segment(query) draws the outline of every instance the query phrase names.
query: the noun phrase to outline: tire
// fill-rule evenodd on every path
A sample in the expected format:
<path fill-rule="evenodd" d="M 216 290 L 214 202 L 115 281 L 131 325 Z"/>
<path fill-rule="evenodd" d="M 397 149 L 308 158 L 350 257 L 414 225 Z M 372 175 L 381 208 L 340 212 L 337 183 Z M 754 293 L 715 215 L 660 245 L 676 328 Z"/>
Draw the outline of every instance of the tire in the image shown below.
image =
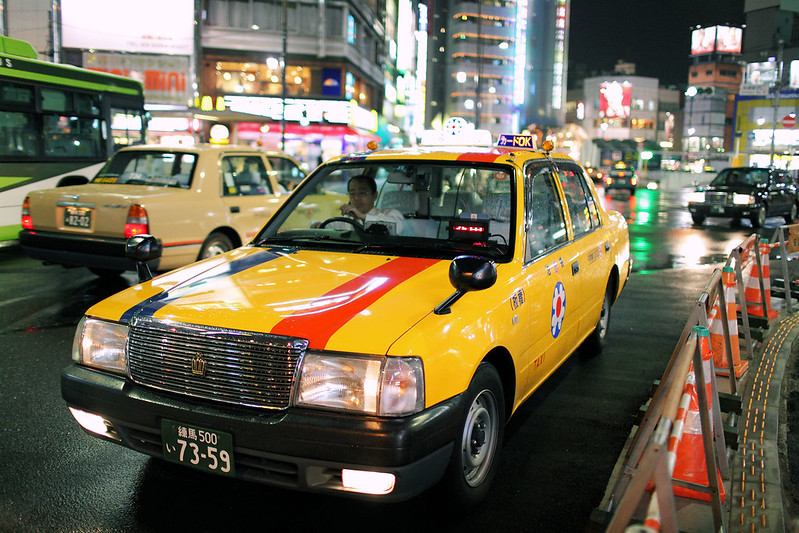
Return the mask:
<path fill-rule="evenodd" d="M 705 222 L 705 218 L 703 215 L 695 214 L 691 214 L 694 225 L 701 226 Z"/>
<path fill-rule="evenodd" d="M 788 214 L 784 218 L 787 224 L 792 224 L 796 220 L 799 215 L 799 211 L 795 202 L 792 202 L 790 210 Z"/>
<path fill-rule="evenodd" d="M 583 342 L 580 348 L 581 353 L 586 356 L 590 357 L 598 355 L 602 352 L 605 344 L 605 340 L 610 321 L 611 313 L 612 300 L 611 291 L 613 286 L 609 283 L 604 294 L 600 316 L 594 329 L 588 337 Z"/>
<path fill-rule="evenodd" d="M 750 221 L 753 228 L 760 228 L 764 225 L 766 218 L 766 210 L 765 206 L 760 205 L 757 209 L 755 213 L 751 216 Z"/>
<path fill-rule="evenodd" d="M 199 255 L 198 260 L 207 258 L 224 253 L 233 249 L 234 246 L 230 238 L 221 233 L 215 232 L 210 234 L 203 244 Z"/>
<path fill-rule="evenodd" d="M 449 465 L 441 484 L 448 502 L 456 506 L 471 505 L 479 502 L 485 498 L 498 468 L 498 460 L 504 435 L 505 409 L 502 383 L 494 366 L 488 363 L 481 363 L 476 372 L 465 394 L 465 406 L 461 421 L 461 428 L 456 439 Z"/>

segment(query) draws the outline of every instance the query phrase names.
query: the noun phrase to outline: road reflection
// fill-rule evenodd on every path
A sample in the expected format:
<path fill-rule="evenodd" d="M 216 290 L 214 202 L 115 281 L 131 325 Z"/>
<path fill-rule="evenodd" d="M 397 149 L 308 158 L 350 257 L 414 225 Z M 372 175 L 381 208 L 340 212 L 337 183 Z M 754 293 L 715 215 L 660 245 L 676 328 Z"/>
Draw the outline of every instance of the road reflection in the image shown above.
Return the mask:
<path fill-rule="evenodd" d="M 694 225 L 687 208 L 689 190 L 667 191 L 640 189 L 631 197 L 625 190 L 609 194 L 599 187 L 599 192 L 606 209 L 619 211 L 627 220 L 629 227 L 633 260 L 633 271 L 637 272 L 724 263 L 733 248 L 755 232 L 766 238 L 771 238 L 774 232 L 784 221 L 779 217 L 767 219 L 765 227 L 756 232 L 746 220 L 736 225 L 729 219 L 710 219 L 701 227 Z"/>

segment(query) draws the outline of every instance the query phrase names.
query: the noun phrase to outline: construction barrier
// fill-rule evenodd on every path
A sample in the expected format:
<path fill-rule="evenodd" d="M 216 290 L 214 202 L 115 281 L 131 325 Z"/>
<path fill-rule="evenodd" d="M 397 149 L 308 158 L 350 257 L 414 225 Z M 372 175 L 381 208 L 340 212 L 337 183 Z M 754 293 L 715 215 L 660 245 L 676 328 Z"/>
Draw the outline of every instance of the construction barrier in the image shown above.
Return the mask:
<path fill-rule="evenodd" d="M 748 368 L 749 362 L 741 359 L 738 325 L 736 307 L 736 288 L 735 273 L 732 267 L 725 266 L 722 271 L 723 294 L 716 298 L 713 308 L 708 317 L 711 348 L 714 355 L 715 373 L 720 376 L 730 376 L 730 368 L 734 368 L 734 377 L 740 379 Z M 726 303 L 726 315 L 722 312 L 722 308 Z"/>
<path fill-rule="evenodd" d="M 605 498 L 595 514 L 609 532 L 678 531 L 676 498 L 710 506 L 715 531 L 727 530 L 722 508 L 731 484 L 720 397 L 715 375 L 728 377 L 731 394 L 725 394 L 723 399 L 734 408 L 724 411 L 728 422 L 734 424 L 742 402 L 737 394 L 738 380 L 746 375 L 753 353 L 752 323 L 764 328 L 779 314 L 771 307 L 770 250 L 781 247 L 786 290 L 786 306 L 790 309 L 791 283 L 785 262 L 787 249 L 782 228 L 774 243 L 761 241 L 753 234 L 732 250 L 724 268 L 715 271 L 704 291 L 699 295 L 674 351 L 642 418 L 627 444 Z M 796 246 L 794 252 L 799 252 L 799 225 L 792 227 Z M 731 447 L 737 448 L 737 431 L 732 437 Z"/>
<path fill-rule="evenodd" d="M 771 320 L 776 319 L 779 313 L 771 308 L 770 271 L 769 258 L 771 247 L 767 240 L 761 240 L 758 247 L 759 260 L 752 265 L 752 270 L 747 279 L 745 293 L 746 308 L 749 316 L 764 318 Z"/>
<path fill-rule="evenodd" d="M 687 407 L 684 413 L 677 418 L 683 418 L 682 434 L 675 452 L 675 464 L 672 475 L 674 480 L 679 483 L 674 486 L 674 495 L 705 501 L 710 501 L 711 484 L 709 478 L 709 466 L 704 448 L 699 396 L 697 389 L 697 373 L 692 362 L 684 384 L 683 395 L 686 399 Z M 707 328 L 697 327 L 698 332 L 704 382 L 706 405 L 702 406 L 706 410 L 712 410 L 714 400 L 719 403 L 712 386 L 713 364 L 713 355 L 710 349 L 709 333 Z M 726 499 L 719 469 L 714 469 L 717 476 L 717 485 L 721 502 Z M 711 417 L 710 422 L 712 427 L 713 421 Z"/>

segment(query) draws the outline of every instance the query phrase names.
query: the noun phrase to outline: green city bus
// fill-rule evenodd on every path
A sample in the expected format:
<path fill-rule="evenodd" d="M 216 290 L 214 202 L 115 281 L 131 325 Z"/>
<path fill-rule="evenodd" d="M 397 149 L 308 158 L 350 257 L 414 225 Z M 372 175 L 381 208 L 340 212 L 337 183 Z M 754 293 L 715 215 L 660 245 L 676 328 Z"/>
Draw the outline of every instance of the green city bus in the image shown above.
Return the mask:
<path fill-rule="evenodd" d="M 86 182 L 116 149 L 126 145 L 144 142 L 146 123 L 143 88 L 139 81 L 77 67 L 38 60 L 36 50 L 27 42 L 0 36 L 0 242 L 17 239 L 22 204 L 29 191 Z"/>

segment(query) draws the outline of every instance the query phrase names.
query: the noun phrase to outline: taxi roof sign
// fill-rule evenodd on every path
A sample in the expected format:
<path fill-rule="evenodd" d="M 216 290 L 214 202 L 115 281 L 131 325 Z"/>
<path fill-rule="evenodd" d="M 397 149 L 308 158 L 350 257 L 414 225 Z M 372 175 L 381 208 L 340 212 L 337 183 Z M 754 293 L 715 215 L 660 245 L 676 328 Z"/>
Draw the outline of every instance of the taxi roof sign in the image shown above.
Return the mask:
<path fill-rule="evenodd" d="M 459 117 L 455 117 L 446 121 L 442 130 L 424 130 L 420 137 L 420 144 L 424 146 L 484 146 L 488 147 L 493 146 L 493 138 L 491 132 L 487 130 L 478 130 L 474 129 L 474 125 Z"/>
<path fill-rule="evenodd" d="M 500 134 L 496 145 L 500 147 L 514 148 L 537 149 L 536 139 L 534 135 L 512 134 Z"/>

